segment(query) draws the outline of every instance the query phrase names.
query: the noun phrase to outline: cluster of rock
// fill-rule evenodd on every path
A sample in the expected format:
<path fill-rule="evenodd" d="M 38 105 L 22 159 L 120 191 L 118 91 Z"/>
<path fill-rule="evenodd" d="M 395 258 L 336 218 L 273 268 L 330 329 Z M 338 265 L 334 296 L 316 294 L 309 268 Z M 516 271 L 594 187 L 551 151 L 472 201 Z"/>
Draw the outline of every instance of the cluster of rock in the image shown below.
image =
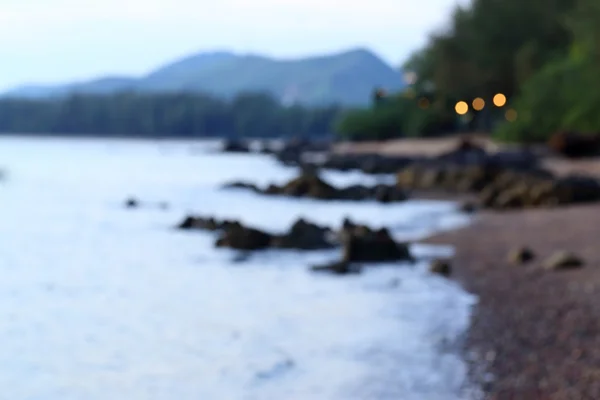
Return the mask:
<path fill-rule="evenodd" d="M 542 263 L 543 268 L 550 270 L 565 270 L 578 269 L 584 267 L 584 261 L 575 254 L 568 251 L 561 250 L 556 252 L 544 260 Z M 511 264 L 522 265 L 528 264 L 532 262 L 536 259 L 536 255 L 529 247 L 519 247 L 510 251 L 508 255 L 508 260 Z"/>
<path fill-rule="evenodd" d="M 393 174 L 413 164 L 430 163 L 457 165 L 485 165 L 503 168 L 529 169 L 537 167 L 539 159 L 534 152 L 525 149 L 490 152 L 474 141 L 467 139 L 460 139 L 455 147 L 447 152 L 436 156 L 412 155 L 397 155 L 365 154 L 361 153 L 355 154 L 329 152 L 316 154 L 310 151 L 282 154 L 277 153 L 276 158 L 286 166 L 313 167 L 343 171 L 357 170 L 367 174 Z"/>
<path fill-rule="evenodd" d="M 326 182 L 315 173 L 305 172 L 299 176 L 280 186 L 271 184 L 262 189 L 253 184 L 244 182 L 235 182 L 225 185 L 225 188 L 241 188 L 251 190 L 257 193 L 268 195 L 281 195 L 295 197 L 305 197 L 324 200 L 349 200 L 353 201 L 366 200 L 374 200 L 383 203 L 398 202 L 405 201 L 408 197 L 407 192 L 396 185 L 389 185 L 379 184 L 371 187 L 363 185 L 354 185 L 342 188 L 338 188 Z"/>
<path fill-rule="evenodd" d="M 244 153 L 259 152 L 265 154 L 274 154 L 278 157 L 292 157 L 307 152 L 328 152 L 331 148 L 331 142 L 320 140 L 322 141 L 299 139 L 293 139 L 286 141 L 278 141 L 260 140 L 227 139 L 222 142 L 221 147 L 221 152 L 232 153 Z"/>
<path fill-rule="evenodd" d="M 337 231 L 308 222 L 303 219 L 297 220 L 288 231 L 282 234 L 274 234 L 243 225 L 239 221 L 219 220 L 212 218 L 189 216 L 177 227 L 181 229 L 194 229 L 212 231 L 218 231 L 220 234 L 215 243 L 215 247 L 226 247 L 238 250 L 249 251 L 262 250 L 271 248 L 305 250 L 317 250 L 334 248 L 341 245 L 342 253 L 340 260 L 328 264 L 311 267 L 316 271 L 327 271 L 342 274 L 360 271 L 363 263 L 377 263 L 401 261 L 415 261 L 407 244 L 396 242 L 385 228 L 375 230 L 363 225 L 357 225 L 346 219 L 341 229 Z"/>
<path fill-rule="evenodd" d="M 600 200 L 600 182 L 590 177 L 579 176 L 557 177 L 547 171 L 536 169 L 521 170 L 513 168 L 500 168 L 494 165 L 449 165 L 433 163 L 412 164 L 397 174 L 397 183 L 399 187 L 406 188 L 429 190 L 434 189 L 458 193 L 473 193 L 477 195 L 479 205 L 484 208 L 505 209 L 551 206 L 588 202 Z"/>

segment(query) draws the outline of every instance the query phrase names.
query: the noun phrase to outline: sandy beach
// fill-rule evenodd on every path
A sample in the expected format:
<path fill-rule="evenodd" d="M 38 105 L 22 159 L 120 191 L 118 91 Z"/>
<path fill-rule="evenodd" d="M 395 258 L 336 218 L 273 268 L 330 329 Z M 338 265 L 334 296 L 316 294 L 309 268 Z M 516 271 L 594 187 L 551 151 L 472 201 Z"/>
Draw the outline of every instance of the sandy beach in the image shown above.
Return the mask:
<path fill-rule="evenodd" d="M 600 399 L 600 256 L 597 235 L 600 228 L 600 203 L 557 208 L 510 211 L 483 211 L 475 215 L 473 224 L 465 228 L 437 235 L 426 242 L 453 245 L 457 251 L 453 262 L 453 275 L 466 289 L 479 297 L 479 303 L 474 312 L 471 328 L 466 339 L 466 356 L 473 357 L 472 370 L 473 379 L 481 382 L 489 399 L 559 399 L 563 400 L 584 399 Z M 455 139 L 400 140 L 383 143 L 341 144 L 335 151 L 346 153 L 376 153 L 392 155 L 437 155 L 451 149 L 457 143 Z M 573 161 L 552 157 L 543 161 L 543 166 L 559 175 L 578 174 L 582 173 L 600 177 L 600 159 Z M 542 268 L 543 261 L 553 253 L 560 250 L 571 251 L 585 261 L 584 268 L 568 271 L 553 271 Z M 508 261 L 508 253 L 522 246 L 530 248 L 537 255 L 533 261 L 525 265 L 515 265 Z M 486 139 L 479 139 L 486 149 L 492 151 L 501 147 Z"/>

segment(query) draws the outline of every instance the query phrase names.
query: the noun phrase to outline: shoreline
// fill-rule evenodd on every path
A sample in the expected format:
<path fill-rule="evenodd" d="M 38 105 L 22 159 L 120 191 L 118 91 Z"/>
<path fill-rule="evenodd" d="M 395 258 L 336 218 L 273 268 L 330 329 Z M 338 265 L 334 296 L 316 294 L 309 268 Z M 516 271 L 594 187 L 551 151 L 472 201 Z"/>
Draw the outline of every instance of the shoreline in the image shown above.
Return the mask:
<path fill-rule="evenodd" d="M 463 357 L 469 368 L 469 383 L 479 386 L 486 399 L 526 400 L 547 399 L 569 400 L 576 399 L 600 399 L 600 283 L 600 253 L 597 249 L 597 235 L 600 224 L 600 202 L 553 208 L 537 208 L 506 211 L 486 210 L 476 211 L 470 224 L 453 230 L 435 233 L 419 242 L 426 244 L 447 245 L 454 247 L 452 279 L 468 292 L 477 296 L 479 300 L 472 311 L 471 323 L 462 340 Z M 456 146 L 456 137 L 435 139 L 403 139 L 386 142 L 354 143 L 338 145 L 334 151 L 340 154 L 378 154 L 384 156 L 440 155 Z M 580 173 L 600 180 L 600 158 L 570 160 L 544 153 L 539 165 L 558 177 Z M 540 266 L 550 255 L 561 250 L 570 251 L 584 260 L 584 268 L 562 271 L 545 270 Z M 528 247 L 538 256 L 527 265 L 513 265 L 508 259 L 509 252 L 520 247 Z M 476 135 L 471 135 L 491 153 L 507 147 Z M 461 203 L 454 196 L 442 193 L 434 198 Z"/>
<path fill-rule="evenodd" d="M 600 304 L 596 300 L 600 298 L 600 255 L 596 250 L 595 232 L 600 223 L 600 204 L 560 208 L 502 212 L 483 211 L 477 214 L 471 224 L 455 230 L 434 234 L 422 243 L 450 245 L 455 249 L 452 278 L 470 293 L 475 294 L 479 300 L 473 311 L 471 324 L 465 335 L 464 355 L 474 384 L 479 384 L 488 399 L 551 399 L 600 398 L 600 323 Z M 555 251 L 562 249 L 572 251 L 584 259 L 585 265 L 582 269 L 567 271 L 548 271 L 540 267 L 541 262 Z M 530 247 L 538 257 L 529 265 L 511 265 L 507 259 L 508 252 L 520 246 Z M 482 368 L 484 374 L 491 374 L 494 378 L 488 381 L 482 378 Z"/>

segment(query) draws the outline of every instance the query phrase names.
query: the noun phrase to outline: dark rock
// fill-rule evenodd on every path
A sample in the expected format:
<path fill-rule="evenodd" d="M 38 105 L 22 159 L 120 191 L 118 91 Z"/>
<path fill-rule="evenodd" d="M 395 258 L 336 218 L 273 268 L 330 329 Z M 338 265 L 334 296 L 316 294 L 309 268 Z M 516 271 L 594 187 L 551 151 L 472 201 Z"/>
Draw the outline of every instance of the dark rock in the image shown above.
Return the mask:
<path fill-rule="evenodd" d="M 215 244 L 216 247 L 227 247 L 240 250 L 248 250 L 246 251 L 266 249 L 270 246 L 273 236 L 260 230 L 243 226 L 240 224 L 234 224 L 223 230 L 222 235 L 217 240 Z"/>
<path fill-rule="evenodd" d="M 316 265 L 311 267 L 311 270 L 317 272 L 328 272 L 342 275 L 349 274 L 353 274 L 360 273 L 363 268 L 359 265 L 344 261 L 336 261 L 321 265 Z"/>
<path fill-rule="evenodd" d="M 306 250 L 328 249 L 333 247 L 335 245 L 327 238 L 330 231 L 328 228 L 319 226 L 305 221 L 304 219 L 300 219 L 294 223 L 289 232 L 284 235 L 274 237 L 272 243 L 272 247 L 282 248 Z"/>
<path fill-rule="evenodd" d="M 461 203 L 459 207 L 459 210 L 465 213 L 471 214 L 477 211 L 478 207 L 477 203 L 472 201 L 466 201 L 462 203 Z"/>
<path fill-rule="evenodd" d="M 515 264 L 525 264 L 535 259 L 535 255 L 533 251 L 526 247 L 519 247 L 509 252 L 508 257 L 508 262 Z"/>
<path fill-rule="evenodd" d="M 138 200 L 134 198 L 130 198 L 126 200 L 125 205 L 126 208 L 135 208 L 139 207 L 140 204 Z"/>
<path fill-rule="evenodd" d="M 199 230 L 203 230 L 214 231 L 221 228 L 222 224 L 217 221 L 213 218 L 207 218 L 192 216 L 187 216 L 178 226 L 179 229 Z"/>
<path fill-rule="evenodd" d="M 600 154 L 600 135 L 596 134 L 583 134 L 575 132 L 558 132 L 550 137 L 548 143 L 548 147 L 557 153 L 569 158 L 577 158 L 595 156 Z"/>
<path fill-rule="evenodd" d="M 271 195 L 281 194 L 282 192 L 282 188 L 276 185 L 272 184 L 270 184 L 263 192 L 264 194 Z"/>
<path fill-rule="evenodd" d="M 346 200 L 350 201 L 371 200 L 376 200 L 387 203 L 405 201 L 408 197 L 407 192 L 395 186 L 379 185 L 372 188 L 361 185 L 354 185 L 344 188 L 337 188 L 329 184 L 320 178 L 317 171 L 313 171 L 305 170 L 301 175 L 280 186 L 272 184 L 262 191 L 252 184 L 243 182 L 236 182 L 226 185 L 226 187 L 244 188 L 270 195 L 283 195 L 295 197 L 305 197 L 323 200 Z"/>
<path fill-rule="evenodd" d="M 231 139 L 223 141 L 222 150 L 223 152 L 238 153 L 246 153 L 250 152 L 250 150 L 249 145 L 241 141 L 232 139 Z"/>
<path fill-rule="evenodd" d="M 245 182 L 239 181 L 235 181 L 237 182 L 232 182 L 224 185 L 223 188 L 228 189 L 245 189 L 257 192 L 259 192 L 259 189 L 253 184 Z"/>
<path fill-rule="evenodd" d="M 446 277 L 450 276 L 452 272 L 452 268 L 450 262 L 447 260 L 435 259 L 431 264 L 429 269 L 431 273 L 438 274 Z"/>
<path fill-rule="evenodd" d="M 583 260 L 574 254 L 566 251 L 559 251 L 554 254 L 544 261 L 543 265 L 546 269 L 553 270 L 565 270 L 581 268 L 584 264 Z"/>
<path fill-rule="evenodd" d="M 412 261 L 413 258 L 406 243 L 396 243 L 385 228 L 374 232 L 370 232 L 360 235 L 355 232 L 346 232 L 343 236 L 343 260 L 349 262 L 377 262 L 400 261 Z"/>
<path fill-rule="evenodd" d="M 316 197 L 324 199 L 333 198 L 336 191 L 335 188 L 324 181 L 316 174 L 307 174 L 305 173 L 285 184 L 282 189 L 282 193 L 288 195 L 297 197 L 306 196 Z"/>

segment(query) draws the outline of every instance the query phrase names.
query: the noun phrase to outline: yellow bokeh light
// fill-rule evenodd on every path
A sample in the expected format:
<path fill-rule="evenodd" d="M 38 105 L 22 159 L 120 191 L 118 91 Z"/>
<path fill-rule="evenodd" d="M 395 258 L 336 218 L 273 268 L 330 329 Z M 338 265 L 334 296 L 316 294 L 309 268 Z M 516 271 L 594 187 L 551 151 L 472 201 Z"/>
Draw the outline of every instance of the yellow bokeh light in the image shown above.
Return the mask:
<path fill-rule="evenodd" d="M 430 104 L 429 100 L 426 98 L 423 97 L 419 99 L 418 104 L 418 105 L 421 109 L 425 109 L 429 108 Z"/>
<path fill-rule="evenodd" d="M 472 105 L 473 109 L 477 111 L 482 111 L 485 106 L 485 101 L 481 98 L 477 98 L 473 100 Z"/>
<path fill-rule="evenodd" d="M 455 108 L 456 113 L 460 115 L 464 115 L 468 112 L 469 108 L 468 104 L 467 103 L 463 101 L 460 101 L 456 103 Z"/>
<path fill-rule="evenodd" d="M 517 118 L 518 115 L 515 109 L 510 109 L 506 111 L 505 116 L 506 120 L 510 122 L 514 122 Z"/>
<path fill-rule="evenodd" d="M 507 100 L 505 95 L 501 93 L 499 93 L 495 95 L 493 99 L 493 102 L 495 106 L 500 107 L 504 106 L 506 104 Z"/>

